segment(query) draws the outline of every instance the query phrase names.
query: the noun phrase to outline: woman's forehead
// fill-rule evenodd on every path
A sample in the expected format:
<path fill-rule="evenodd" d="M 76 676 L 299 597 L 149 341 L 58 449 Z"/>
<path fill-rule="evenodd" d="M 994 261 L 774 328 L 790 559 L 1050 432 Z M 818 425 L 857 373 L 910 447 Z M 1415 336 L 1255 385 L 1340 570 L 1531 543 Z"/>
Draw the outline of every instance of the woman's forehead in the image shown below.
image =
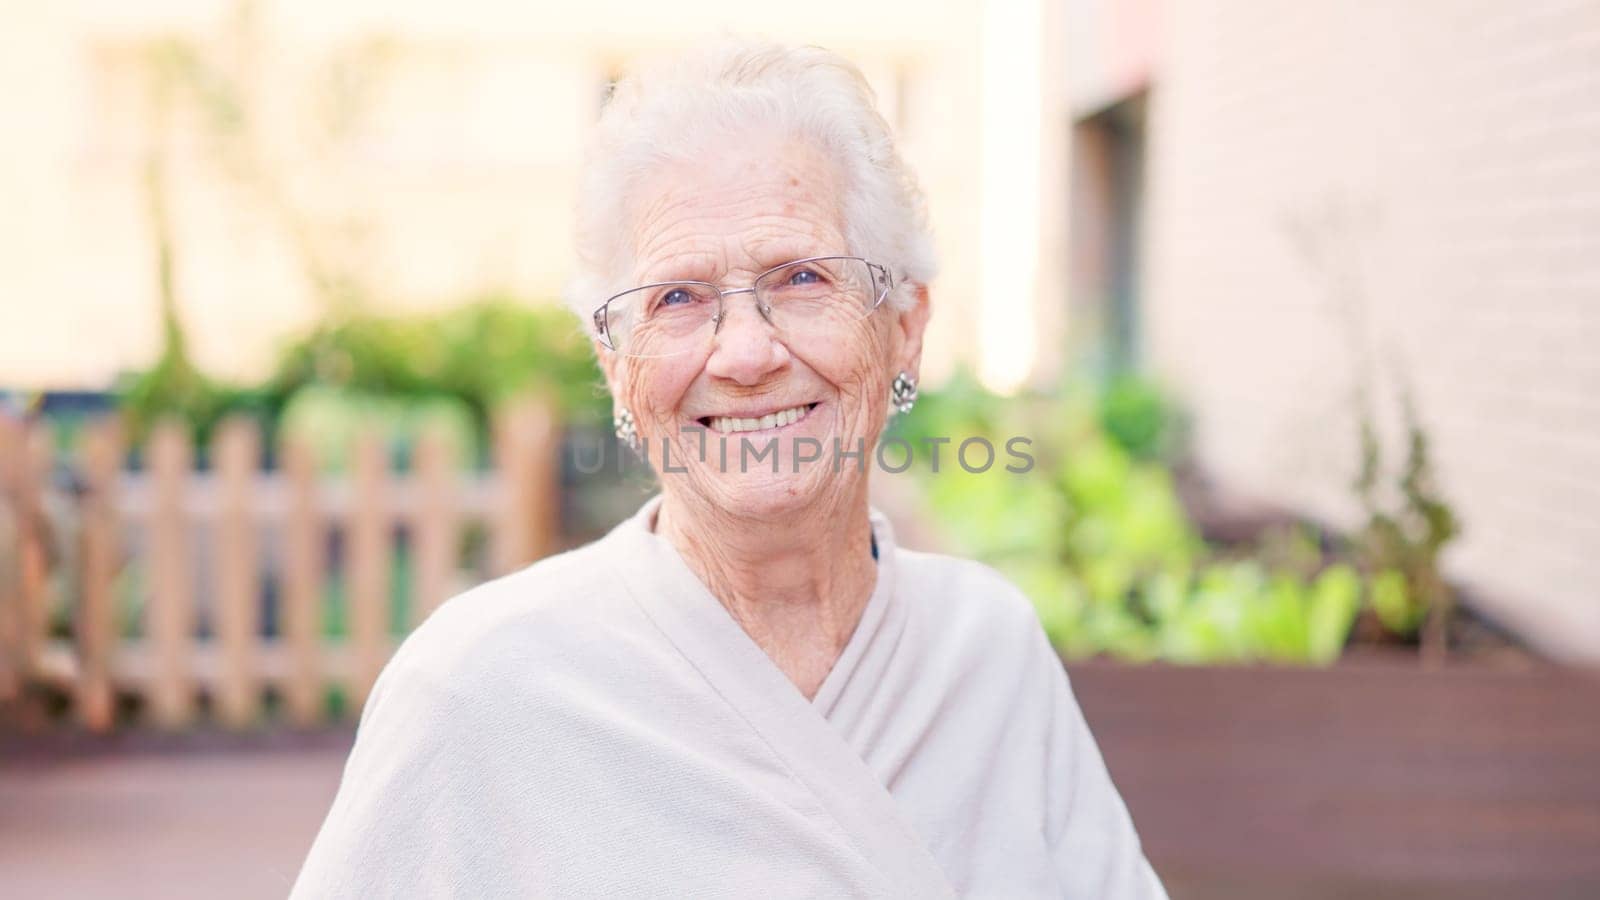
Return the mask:
<path fill-rule="evenodd" d="M 806 256 L 845 253 L 841 193 L 834 169 L 822 153 L 803 144 L 780 145 L 763 154 L 751 149 L 733 155 L 725 152 L 663 165 L 640 182 L 631 229 L 632 254 L 639 277 L 713 277 L 731 269 L 771 265 Z M 705 274 L 662 273 L 687 266 Z"/>

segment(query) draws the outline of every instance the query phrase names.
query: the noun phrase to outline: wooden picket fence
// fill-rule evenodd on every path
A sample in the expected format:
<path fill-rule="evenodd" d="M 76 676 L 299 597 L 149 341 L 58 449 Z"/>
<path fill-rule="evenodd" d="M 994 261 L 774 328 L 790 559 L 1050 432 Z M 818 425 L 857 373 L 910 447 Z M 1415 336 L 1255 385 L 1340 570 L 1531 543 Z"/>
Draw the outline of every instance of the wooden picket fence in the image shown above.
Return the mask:
<path fill-rule="evenodd" d="M 387 449 L 375 433 L 360 438 L 347 477 L 322 476 L 308 447 L 292 441 L 279 447 L 277 471 L 261 471 L 262 445 L 254 423 L 241 419 L 224 422 L 213 439 L 211 471 L 196 472 L 186 430 L 175 422 L 158 426 L 146 447 L 144 472 L 123 472 L 124 446 L 113 418 L 87 426 L 73 461 L 80 481 L 63 486 L 50 480 L 57 468 L 45 428 L 0 416 L 0 703 L 19 707 L 40 691 L 69 699 L 71 716 L 89 730 L 106 730 L 123 723 L 118 699 L 137 698 L 144 722 L 175 729 L 197 722 L 204 708 L 225 728 L 250 728 L 270 720 L 262 714 L 269 689 L 278 698 L 279 720 L 304 728 L 326 721 L 330 684 L 343 687 L 345 715 L 355 716 L 400 637 L 445 599 L 480 577 L 509 572 L 551 551 L 559 537 L 558 427 L 549 406 L 530 400 L 508 405 L 494 418 L 492 468 L 483 474 L 458 466 L 441 435 L 423 435 L 407 474 L 390 472 Z M 391 628 L 391 571 L 400 532 L 407 536 L 411 577 L 410 622 Z M 334 576 L 343 582 L 346 626 L 341 641 L 324 638 L 325 592 Z M 462 530 L 475 523 L 486 531 L 486 571 L 462 571 Z M 134 628 L 119 607 L 129 570 L 141 572 Z M 276 583 L 276 629 L 263 629 L 264 575 Z M 70 607 L 70 637 L 50 635 L 51 610 Z M 336 572 L 326 552 L 333 533 L 342 536 L 342 564 Z"/>

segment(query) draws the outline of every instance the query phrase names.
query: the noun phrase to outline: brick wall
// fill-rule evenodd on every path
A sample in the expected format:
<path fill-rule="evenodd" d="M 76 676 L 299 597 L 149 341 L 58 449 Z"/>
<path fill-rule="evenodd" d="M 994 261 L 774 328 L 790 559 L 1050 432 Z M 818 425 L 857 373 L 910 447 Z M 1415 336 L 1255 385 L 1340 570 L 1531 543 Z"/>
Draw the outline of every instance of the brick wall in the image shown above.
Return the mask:
<path fill-rule="evenodd" d="M 1447 556 L 1447 569 L 1472 589 L 1482 609 L 1556 655 L 1600 661 L 1600 2 L 1428 0 L 1404 4 L 1329 0 L 1186 0 L 1167 4 L 1148 116 L 1149 172 L 1143 312 L 1145 362 L 1177 390 L 1196 415 L 1196 445 L 1203 462 L 1232 491 L 1290 504 L 1346 525 L 1358 513 L 1348 486 L 1356 461 L 1353 389 L 1368 381 L 1393 457 L 1400 451 L 1396 391 L 1407 380 L 1431 435 L 1443 487 L 1464 520 L 1466 532 Z"/>

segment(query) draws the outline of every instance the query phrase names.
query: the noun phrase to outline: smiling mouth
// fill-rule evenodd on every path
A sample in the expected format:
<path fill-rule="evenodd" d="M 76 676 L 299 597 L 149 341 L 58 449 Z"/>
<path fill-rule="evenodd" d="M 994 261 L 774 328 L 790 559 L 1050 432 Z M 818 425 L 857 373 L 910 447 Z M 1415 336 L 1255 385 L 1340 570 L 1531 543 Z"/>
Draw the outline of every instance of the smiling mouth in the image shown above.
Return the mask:
<path fill-rule="evenodd" d="M 697 420 L 699 424 L 717 433 L 732 434 L 754 432 L 785 427 L 803 419 L 820 404 L 814 402 L 781 410 L 758 417 L 748 418 L 720 416 L 707 416 Z"/>

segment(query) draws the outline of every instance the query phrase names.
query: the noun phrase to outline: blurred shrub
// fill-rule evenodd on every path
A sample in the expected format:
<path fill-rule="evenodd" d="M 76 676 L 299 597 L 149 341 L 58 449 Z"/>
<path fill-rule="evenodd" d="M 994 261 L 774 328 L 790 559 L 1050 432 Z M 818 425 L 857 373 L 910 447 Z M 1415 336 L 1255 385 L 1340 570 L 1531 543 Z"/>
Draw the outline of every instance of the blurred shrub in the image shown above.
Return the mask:
<path fill-rule="evenodd" d="M 491 297 L 440 313 L 404 316 L 344 315 L 288 342 L 271 377 L 264 384 L 240 387 L 209 378 L 189 360 L 180 333 L 173 333 L 155 367 L 124 378 L 116 393 L 134 445 L 141 445 L 156 421 L 172 416 L 188 424 L 202 454 L 218 421 L 231 414 L 256 416 L 272 441 L 283 427 L 311 441 L 335 467 L 342 466 L 355 428 L 375 426 L 403 453 L 424 423 L 440 423 L 463 460 L 474 460 L 484 444 L 493 410 L 499 402 L 523 391 L 541 392 L 555 400 L 566 422 L 604 422 L 610 414 L 590 345 L 568 312 L 554 305 L 531 306 L 502 297 Z"/>
<path fill-rule="evenodd" d="M 1180 422 L 1175 407 L 1153 382 L 1130 373 L 1122 373 L 1115 377 L 1098 396 L 1098 414 L 1100 423 L 1106 435 L 1129 453 L 1140 459 L 1168 459 L 1175 453 L 1180 442 Z"/>
<path fill-rule="evenodd" d="M 921 449 L 925 438 L 949 437 L 952 447 L 968 436 L 982 435 L 999 447 L 1015 435 L 1030 437 L 1037 467 L 1025 474 L 1006 473 L 998 466 L 978 476 L 946 462 L 937 475 L 920 466 L 927 498 L 954 544 L 1008 573 L 1029 594 L 1053 643 L 1069 657 L 1107 655 L 1128 660 L 1203 663 L 1262 661 L 1327 664 L 1339 657 L 1364 598 L 1362 578 L 1350 564 L 1295 566 L 1278 564 L 1266 547 L 1242 559 L 1227 559 L 1203 540 L 1181 504 L 1171 472 L 1158 458 L 1171 451 L 1172 410 L 1150 387 L 1123 381 L 1102 391 L 1077 383 L 1054 393 L 999 399 L 964 374 L 918 401 L 917 414 L 896 420 L 892 433 Z"/>
<path fill-rule="evenodd" d="M 188 356 L 182 333 L 174 322 L 169 322 L 162 354 L 150 369 L 121 376 L 113 388 L 128 443 L 134 447 L 141 447 L 158 421 L 173 419 L 186 425 L 195 444 L 203 448 L 209 445 L 211 434 L 222 419 L 235 414 L 248 415 L 264 421 L 268 419 L 271 399 L 263 390 L 241 387 L 211 378 L 198 368 Z"/>
<path fill-rule="evenodd" d="M 1372 607 L 1377 618 L 1386 629 L 1395 635 L 1411 635 L 1416 633 L 1426 615 L 1427 607 L 1413 599 L 1405 573 L 1394 569 L 1385 569 L 1374 578 L 1372 589 Z"/>
<path fill-rule="evenodd" d="M 1461 533 L 1459 517 L 1437 487 L 1428 438 L 1408 390 L 1401 391 L 1401 409 L 1406 438 L 1406 454 L 1393 490 L 1385 490 L 1383 453 L 1371 409 L 1363 404 L 1359 411 L 1360 470 L 1352 486 L 1366 514 L 1366 523 L 1356 536 L 1357 550 L 1370 569 L 1381 572 L 1372 609 L 1385 630 L 1401 638 L 1418 638 L 1426 657 L 1436 662 L 1448 652 L 1449 630 L 1455 604 L 1454 594 L 1442 573 L 1439 560 L 1444 548 Z"/>
<path fill-rule="evenodd" d="M 170 347 L 151 369 L 126 377 L 116 390 L 130 440 L 141 445 L 157 421 L 169 416 L 189 424 L 197 440 L 208 437 L 222 410 L 224 390 L 195 367 L 186 356 L 172 352 Z"/>
<path fill-rule="evenodd" d="M 469 408 L 483 434 L 495 404 L 523 391 L 540 391 L 555 399 L 567 421 L 597 422 L 609 415 L 590 346 L 569 312 L 556 305 L 528 306 L 503 297 L 490 297 L 442 313 L 410 316 L 351 315 L 327 324 L 288 345 L 269 384 L 269 392 L 284 405 L 298 391 L 311 385 L 336 386 L 355 396 L 379 396 L 433 399 L 443 396 L 458 398 Z"/>
<path fill-rule="evenodd" d="M 440 435 L 454 460 L 469 467 L 479 461 L 483 448 L 472 408 L 460 398 L 449 396 L 397 396 L 367 393 L 313 383 L 295 392 L 282 410 L 278 426 L 281 439 L 299 441 L 310 448 L 323 469 L 336 472 L 348 471 L 359 436 L 368 431 L 376 433 L 388 448 L 391 461 L 406 466 L 419 438 L 428 430 Z"/>

